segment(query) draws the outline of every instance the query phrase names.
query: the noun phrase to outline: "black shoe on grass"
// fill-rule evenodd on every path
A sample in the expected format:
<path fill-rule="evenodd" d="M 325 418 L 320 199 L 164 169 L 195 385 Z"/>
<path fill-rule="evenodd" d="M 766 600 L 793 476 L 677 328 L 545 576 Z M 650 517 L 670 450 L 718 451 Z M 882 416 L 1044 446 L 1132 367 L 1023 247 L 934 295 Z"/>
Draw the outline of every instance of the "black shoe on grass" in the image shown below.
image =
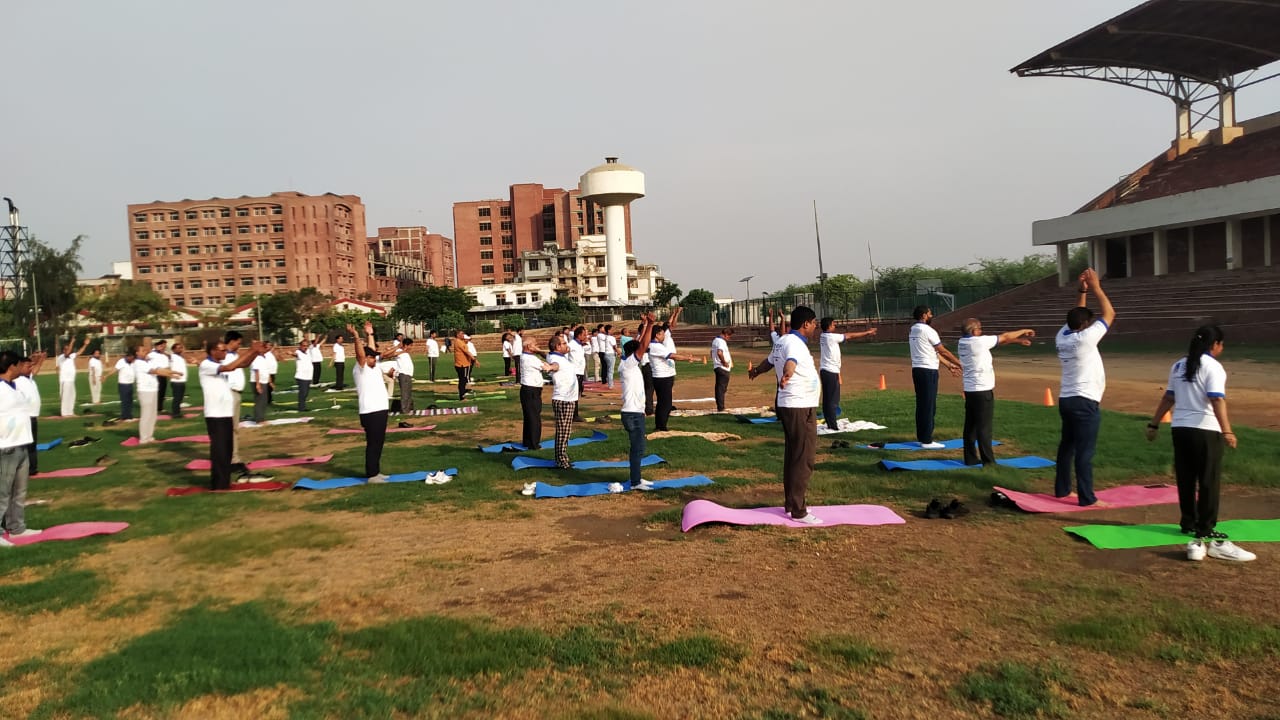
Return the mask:
<path fill-rule="evenodd" d="M 924 515 L 925 519 L 936 519 L 940 517 L 943 507 L 938 499 L 936 497 L 930 501 L 925 510 Z"/>

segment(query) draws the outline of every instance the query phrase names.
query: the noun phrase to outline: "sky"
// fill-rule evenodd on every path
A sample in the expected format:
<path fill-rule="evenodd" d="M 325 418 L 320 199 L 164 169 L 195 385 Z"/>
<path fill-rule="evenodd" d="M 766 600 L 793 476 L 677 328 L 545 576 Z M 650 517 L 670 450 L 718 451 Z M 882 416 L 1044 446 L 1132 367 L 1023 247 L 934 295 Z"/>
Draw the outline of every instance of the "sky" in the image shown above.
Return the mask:
<path fill-rule="evenodd" d="M 127 203 L 292 191 L 360 195 L 370 235 L 380 226 L 419 225 L 452 236 L 452 202 L 503 197 L 514 182 L 574 188 L 580 175 L 610 155 L 645 172 L 647 196 L 632 205 L 633 244 L 639 262 L 654 263 L 683 289 L 706 288 L 721 297 L 745 297 L 747 275 L 753 296 L 817 276 L 813 212 L 817 204 L 825 272 L 870 277 L 868 248 L 876 266 L 964 265 L 982 258 L 1019 258 L 1031 251 L 1031 221 L 1066 215 L 1168 146 L 1174 127 L 1173 103 L 1153 94 L 1090 80 L 1015 77 L 1008 68 L 1137 4 L 1137 0 L 1075 0 L 1069 3 L 984 0 L 956 3 L 759 2 L 755 0 L 507 2 L 248 0 L 190 3 L 167 0 L 10 0 L 6 5 L 5 113 L 0 117 L 0 195 L 14 197 L 31 232 L 57 248 L 84 234 L 84 276 L 98 276 L 128 256 Z M 1242 91 L 1236 102 L 1241 119 L 1280 110 L 1280 80 Z"/>

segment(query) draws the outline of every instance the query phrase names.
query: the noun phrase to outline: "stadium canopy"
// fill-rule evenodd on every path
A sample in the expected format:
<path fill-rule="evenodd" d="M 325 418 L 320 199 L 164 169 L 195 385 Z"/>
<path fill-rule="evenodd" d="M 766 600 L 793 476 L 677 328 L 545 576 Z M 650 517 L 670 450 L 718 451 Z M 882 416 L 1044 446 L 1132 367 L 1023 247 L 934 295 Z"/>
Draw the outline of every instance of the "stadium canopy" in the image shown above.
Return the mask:
<path fill-rule="evenodd" d="M 1131 86 L 1171 98 L 1180 105 L 1189 105 L 1207 97 L 1230 92 L 1276 76 L 1257 77 L 1256 71 L 1280 59 L 1280 0 L 1150 0 L 1051 48 L 1010 69 L 1019 76 L 1053 76 L 1087 78 Z"/>

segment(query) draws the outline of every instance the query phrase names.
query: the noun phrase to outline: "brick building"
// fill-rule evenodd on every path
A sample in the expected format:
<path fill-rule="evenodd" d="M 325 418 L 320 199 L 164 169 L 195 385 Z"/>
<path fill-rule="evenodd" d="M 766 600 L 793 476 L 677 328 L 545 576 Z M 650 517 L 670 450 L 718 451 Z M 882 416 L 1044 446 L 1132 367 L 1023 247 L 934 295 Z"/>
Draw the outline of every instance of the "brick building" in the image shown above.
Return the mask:
<path fill-rule="evenodd" d="M 424 226 L 409 227 L 379 227 L 377 236 L 368 237 L 370 283 L 368 291 L 370 299 L 383 302 L 394 302 L 400 292 L 414 287 L 435 286 L 455 287 L 453 240 L 437 233 L 431 233 Z"/>
<path fill-rule="evenodd" d="M 603 233 L 603 210 L 593 202 L 581 200 L 578 189 L 547 188 L 534 182 L 510 185 L 508 198 L 453 203 L 453 211 L 457 285 L 462 286 L 513 283 L 519 275 L 521 254 L 554 247 L 560 250 L 573 250 L 581 236 Z M 632 250 L 629 207 L 626 212 L 626 249 L 629 254 Z"/>
<path fill-rule="evenodd" d="M 132 204 L 128 206 L 130 254 L 136 280 L 145 281 L 176 307 L 228 306 L 246 294 L 270 294 L 312 287 L 335 297 L 357 297 L 369 291 L 369 253 L 364 206 L 358 196 L 328 193 L 314 197 L 295 192 L 277 192 L 267 196 Z"/>

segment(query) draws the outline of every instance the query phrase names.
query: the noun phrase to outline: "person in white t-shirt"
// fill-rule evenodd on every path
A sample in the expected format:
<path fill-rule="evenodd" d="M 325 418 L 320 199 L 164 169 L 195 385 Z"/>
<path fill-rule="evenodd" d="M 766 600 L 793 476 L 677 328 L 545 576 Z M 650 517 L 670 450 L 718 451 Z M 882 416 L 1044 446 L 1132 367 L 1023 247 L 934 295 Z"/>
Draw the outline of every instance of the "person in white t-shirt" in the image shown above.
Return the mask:
<path fill-rule="evenodd" d="M 633 489 L 649 491 L 653 489 L 653 483 L 641 478 L 641 463 L 646 451 L 646 425 L 644 407 L 644 379 L 641 369 L 641 362 L 650 347 L 655 320 L 652 313 L 647 313 L 643 318 L 637 338 L 623 344 L 623 356 L 619 370 L 622 388 L 621 422 L 629 437 L 629 480 Z"/>
<path fill-rule="evenodd" d="M 139 430 L 139 444 L 148 444 L 155 441 L 154 433 L 159 409 L 158 398 L 159 378 L 166 378 L 173 373 L 169 368 L 169 359 L 167 355 L 162 355 L 154 363 L 150 360 L 136 359 L 133 365 L 140 411 Z"/>
<path fill-rule="evenodd" d="M 298 412 L 304 412 L 308 409 L 306 405 L 314 374 L 314 366 L 311 360 L 311 342 L 303 337 L 295 353 L 295 382 L 298 394 L 297 407 Z"/>
<path fill-rule="evenodd" d="M 2 351 L 0 355 L 0 524 L 9 537 L 24 537 L 42 532 L 25 526 L 25 506 L 28 482 L 30 474 L 28 445 L 34 443 L 29 420 L 29 399 L 20 392 L 15 383 L 19 372 L 19 356 L 11 351 Z M 12 547 L 12 543 L 0 535 L 0 548 Z"/>
<path fill-rule="evenodd" d="M 523 352 L 523 346 L 524 342 L 522 336 L 523 330 L 514 329 L 510 329 L 511 339 L 511 352 L 513 358 L 518 359 Z"/>
<path fill-rule="evenodd" d="M 429 379 L 433 384 L 436 379 L 436 371 L 438 360 L 440 356 L 441 348 L 435 331 L 430 331 L 426 343 L 429 368 Z"/>
<path fill-rule="evenodd" d="M 538 450 L 542 441 L 542 425 L 541 414 L 543 405 L 542 396 L 546 381 L 543 374 L 552 370 L 552 365 L 546 362 L 533 343 L 522 343 L 522 353 L 516 360 L 515 370 L 520 387 L 520 402 L 522 414 L 522 434 L 521 445 L 528 450 Z"/>
<path fill-rule="evenodd" d="M 144 359 L 154 368 L 169 369 L 170 361 L 166 340 L 161 339 L 154 342 L 152 349 Z M 156 410 L 157 414 L 163 411 L 165 395 L 168 383 L 168 376 L 162 375 L 157 378 Z"/>
<path fill-rule="evenodd" d="M 734 332 L 732 328 L 726 327 L 721 332 L 711 343 L 711 356 L 715 380 L 714 389 L 714 395 L 717 411 L 721 412 L 725 411 L 725 400 L 733 366 L 732 357 L 728 344 Z"/>
<path fill-rule="evenodd" d="M 395 362 L 395 377 L 398 383 L 400 406 L 400 412 L 405 415 L 414 413 L 413 391 L 414 365 L 411 355 L 413 344 L 412 338 L 406 337 L 390 356 Z"/>
<path fill-rule="evenodd" d="M 359 419 L 366 436 L 365 463 L 365 475 L 369 484 L 385 483 L 389 476 L 382 473 L 380 464 L 388 423 L 390 399 L 379 363 L 379 356 L 372 323 L 367 321 L 364 327 L 366 340 L 362 341 L 354 326 L 348 324 L 347 331 L 352 335 L 357 362 L 353 367 L 353 381 L 357 394 Z"/>
<path fill-rule="evenodd" d="M 185 345 L 180 342 L 174 342 L 169 359 L 169 368 L 172 374 L 169 378 L 169 383 L 172 389 L 171 414 L 172 419 L 179 419 L 183 418 L 182 407 L 186 392 L 186 385 L 188 377 L 188 365 L 185 355 Z"/>
<path fill-rule="evenodd" d="M 79 350 L 73 352 L 73 341 L 69 341 L 64 347 L 63 352 L 55 359 L 58 370 L 60 399 L 60 415 L 64 417 L 74 415 L 76 395 L 75 379 L 77 374 L 75 360 L 88 346 L 90 338 L 86 336 Z"/>
<path fill-rule="evenodd" d="M 1206 325 L 1197 329 L 1190 343 L 1187 355 L 1172 364 L 1164 392 L 1146 429 L 1147 440 L 1155 440 L 1164 414 L 1172 411 L 1172 439 L 1180 512 L 1181 533 L 1195 535 L 1186 547 L 1188 560 L 1199 561 L 1206 556 L 1238 562 L 1255 560 L 1256 555 L 1233 544 L 1226 534 L 1216 530 L 1219 511 L 1221 467 L 1225 448 L 1237 448 L 1238 442 L 1229 418 L 1225 390 L 1227 374 L 1219 359 L 1224 349 L 1224 334 L 1218 325 Z"/>
<path fill-rule="evenodd" d="M 513 371 L 513 365 L 518 359 L 512 352 L 511 332 L 504 332 L 501 337 L 501 349 L 504 366 L 504 377 L 512 375 Z"/>
<path fill-rule="evenodd" d="M 127 347 L 124 354 L 106 374 L 104 378 L 116 373 L 118 393 L 121 409 L 118 418 L 121 421 L 133 420 L 133 407 L 135 384 L 135 375 L 133 369 L 133 364 L 136 359 L 136 350 L 132 347 Z"/>
<path fill-rule="evenodd" d="M 264 357 L 266 358 L 267 372 L 267 401 L 268 405 L 273 405 L 273 393 L 275 389 L 275 378 L 278 374 L 279 368 L 279 351 L 276 345 L 269 341 L 264 343 Z"/>
<path fill-rule="evenodd" d="M 808 512 L 806 499 L 808 485 L 815 463 L 817 439 L 817 407 L 819 403 L 820 379 L 807 343 L 819 334 L 816 313 L 808 307 L 799 306 L 792 311 L 790 321 L 791 331 L 781 337 L 774 347 L 769 361 L 774 370 L 778 387 L 776 413 L 783 427 L 784 441 L 784 456 L 783 477 L 785 510 L 793 521 L 813 525 L 822 523 L 822 519 Z"/>
<path fill-rule="evenodd" d="M 1055 337 L 1058 358 L 1062 369 L 1058 408 L 1062 426 L 1055 467 L 1055 496 L 1059 498 L 1071 497 L 1072 491 L 1072 471 L 1074 467 L 1078 501 L 1081 506 L 1091 506 L 1098 502 L 1093 490 L 1092 463 L 1101 421 L 1100 405 L 1106 386 L 1105 369 L 1097 346 L 1114 323 L 1115 312 L 1095 270 L 1088 268 L 1080 276 L 1077 303 L 1068 313 L 1066 323 Z M 1098 301 L 1102 313 L 1098 317 L 1085 305 L 1090 291 Z"/>
<path fill-rule="evenodd" d="M 670 340 L 670 329 L 667 323 L 654 328 L 648 351 L 656 399 L 654 407 L 655 431 L 667 431 L 670 414 L 673 407 L 673 390 L 676 377 L 676 360 L 694 361 L 692 356 L 675 352 L 674 342 Z"/>
<path fill-rule="evenodd" d="M 556 466 L 561 469 L 571 469 L 571 464 L 567 450 L 579 398 L 579 378 L 577 366 L 567 354 L 570 345 L 564 336 L 556 336 L 552 338 L 551 352 L 547 359 L 553 387 L 552 402 L 555 419 L 555 456 Z"/>
<path fill-rule="evenodd" d="M 101 403 L 101 395 L 104 376 L 104 365 L 101 356 L 101 349 L 94 349 L 88 362 L 88 374 L 89 386 L 91 394 L 91 403 L 97 405 Z"/>
<path fill-rule="evenodd" d="M 838 420 L 841 413 L 841 382 L 842 359 L 840 344 L 846 341 L 871 337 L 878 333 L 875 327 L 864 331 L 844 332 L 837 331 L 834 318 L 826 317 L 821 319 L 819 375 L 822 389 L 823 418 L 827 428 L 832 431 L 839 430 Z"/>
<path fill-rule="evenodd" d="M 934 450 L 945 448 L 943 444 L 935 442 L 933 436 L 940 363 L 945 365 L 953 376 L 959 377 L 961 373 L 961 363 L 942 343 L 938 333 L 930 326 L 935 313 L 927 306 L 922 305 L 914 308 L 913 315 L 915 322 L 910 329 L 908 338 L 916 403 L 915 416 L 916 436 L 923 449 Z"/>
<path fill-rule="evenodd" d="M 335 339 L 331 349 L 331 363 L 335 370 L 335 384 L 332 391 L 341 391 L 345 389 L 345 357 L 344 336 L 339 334 Z M 359 338 L 354 338 L 357 342 Z"/>
<path fill-rule="evenodd" d="M 27 446 L 29 465 L 29 472 L 32 476 L 38 473 L 38 421 L 41 409 L 41 398 L 39 389 L 32 376 L 38 373 L 47 357 L 47 353 L 37 352 L 30 357 L 24 357 L 19 360 L 19 372 L 15 382 L 17 388 L 27 401 L 27 408 L 31 431 L 32 442 Z"/>
<path fill-rule="evenodd" d="M 225 490 L 230 488 L 234 454 L 234 428 L 238 423 L 237 404 L 234 399 L 240 394 L 232 388 L 231 377 L 249 364 L 265 350 L 263 343 L 255 341 L 248 351 L 242 351 L 235 360 L 227 360 L 230 354 L 226 343 L 213 340 L 205 344 L 207 356 L 198 366 L 198 374 L 204 401 L 203 411 L 207 432 L 210 437 L 210 485 L 212 490 Z M 241 337 L 236 332 L 235 343 L 239 347 Z"/>
<path fill-rule="evenodd" d="M 566 355 L 573 366 L 578 385 L 577 395 L 580 397 L 584 389 L 585 385 L 589 340 L 586 328 L 582 326 L 578 326 L 573 329 L 571 336 L 566 336 Z M 586 422 L 575 404 L 574 417 L 574 422 Z"/>
<path fill-rule="evenodd" d="M 254 392 L 254 404 L 253 421 L 257 424 L 263 424 L 267 418 L 267 409 L 269 404 L 270 382 L 270 355 L 269 351 L 254 358 L 249 367 L 249 380 Z"/>
<path fill-rule="evenodd" d="M 963 453 L 965 465 L 988 465 L 995 461 L 992 449 L 995 376 L 991 352 L 996 346 L 1015 343 L 1028 347 L 1036 333 L 1030 328 L 1006 332 L 998 335 L 984 335 L 981 321 L 976 318 L 967 318 L 962 325 L 963 335 L 958 343 L 957 354 L 962 366 L 965 409 L 963 437 L 964 446 Z"/>
<path fill-rule="evenodd" d="M 604 377 L 609 389 L 614 389 L 614 380 L 618 349 L 617 338 L 614 337 L 611 325 L 605 325 L 600 336 L 601 350 L 601 357 L 604 364 Z"/>
<path fill-rule="evenodd" d="M 242 409 L 243 392 L 246 386 L 246 373 L 244 369 L 252 360 L 248 360 L 242 365 L 237 365 L 237 369 L 226 372 L 227 381 L 232 394 L 232 416 L 235 420 L 232 424 L 232 469 L 239 473 L 240 479 L 245 480 L 254 477 L 250 472 L 240 453 L 239 432 Z M 240 352 L 243 342 L 243 336 L 238 331 L 232 330 L 223 335 L 226 351 L 225 364 L 236 364 L 240 357 Z M 266 346 L 257 346 L 263 351 Z"/>

